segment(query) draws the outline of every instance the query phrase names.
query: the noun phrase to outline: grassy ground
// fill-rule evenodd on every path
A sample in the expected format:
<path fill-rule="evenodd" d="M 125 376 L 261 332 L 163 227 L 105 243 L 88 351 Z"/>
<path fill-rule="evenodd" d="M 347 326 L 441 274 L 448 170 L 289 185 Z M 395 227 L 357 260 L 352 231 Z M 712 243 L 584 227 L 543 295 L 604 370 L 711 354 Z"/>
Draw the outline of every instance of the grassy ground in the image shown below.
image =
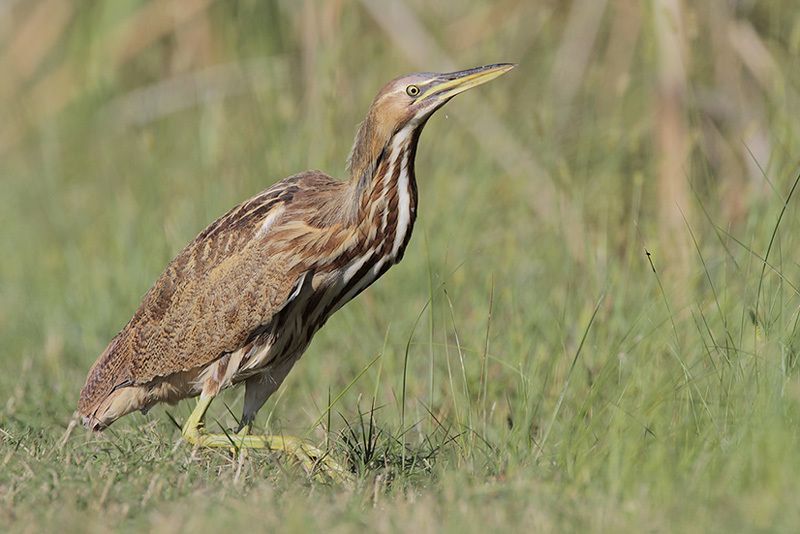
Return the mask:
<path fill-rule="evenodd" d="M 800 378 L 798 370 L 800 198 L 790 196 L 798 173 L 800 16 L 791 1 L 747 6 L 726 14 L 725 45 L 715 42 L 714 11 L 684 12 L 687 65 L 678 110 L 663 112 L 659 82 L 667 72 L 654 29 L 660 3 L 610 2 L 601 18 L 586 67 L 577 78 L 557 75 L 560 50 L 571 50 L 569 24 L 576 15 L 560 3 L 500 2 L 493 8 L 465 1 L 455 15 L 445 4 L 411 3 L 422 23 L 463 67 L 497 61 L 518 61 L 517 71 L 451 103 L 431 121 L 421 139 L 417 168 L 421 201 L 418 225 L 403 262 L 331 320 L 256 421 L 260 428 L 306 436 L 352 467 L 358 478 L 354 488 L 318 483 L 280 457 L 257 450 L 242 458 L 187 448 L 166 412 L 182 422 L 193 402 L 128 416 L 99 436 L 69 427 L 80 387 L 91 363 L 133 312 L 141 296 L 181 246 L 227 208 L 292 172 L 318 167 L 340 177 L 356 125 L 380 84 L 415 65 L 361 4 L 213 4 L 199 17 L 139 48 L 116 36 L 142 3 L 129 1 L 76 8 L 52 52 L 16 92 L 0 91 L 6 124 L 14 126 L 0 161 L 0 524 L 19 530 L 185 529 L 482 531 L 488 528 L 537 530 L 796 531 L 800 526 Z M 209 72 L 210 65 L 246 65 L 251 69 L 230 86 L 222 96 L 198 91 L 170 101 L 187 72 Z M 688 149 L 677 174 L 666 175 L 662 126 L 678 115 Z M 479 129 L 490 121 L 537 161 L 500 161 Z M 70 95 L 58 112 L 43 112 L 36 89 L 59 64 L 71 69 L 73 86 L 48 86 L 46 103 Z M 664 214 L 664 180 L 687 186 L 677 227 Z M 211 417 L 226 429 L 236 423 L 219 401 Z M 223 400 L 238 416 L 243 392 L 228 391 Z M 634 46 L 615 48 L 624 31 L 632 31 Z M 0 45 L 14 48 L 9 25 Z M 638 30 L 614 24 L 638 19 Z"/>

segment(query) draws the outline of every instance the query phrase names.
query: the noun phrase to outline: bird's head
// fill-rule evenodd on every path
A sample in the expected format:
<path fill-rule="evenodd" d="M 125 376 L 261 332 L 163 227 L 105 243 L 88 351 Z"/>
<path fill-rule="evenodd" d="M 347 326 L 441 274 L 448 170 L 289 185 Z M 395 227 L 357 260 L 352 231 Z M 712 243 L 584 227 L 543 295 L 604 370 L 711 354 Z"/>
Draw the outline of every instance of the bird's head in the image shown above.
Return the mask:
<path fill-rule="evenodd" d="M 415 143 L 420 131 L 430 116 L 456 95 L 493 79 L 511 70 L 516 65 L 507 63 L 500 63 L 449 73 L 416 73 L 396 78 L 384 86 L 375 98 L 364 121 L 360 127 L 348 161 L 348 166 L 352 178 L 359 180 L 363 179 L 365 173 L 369 174 L 380 154 L 396 135 L 403 134 Z"/>

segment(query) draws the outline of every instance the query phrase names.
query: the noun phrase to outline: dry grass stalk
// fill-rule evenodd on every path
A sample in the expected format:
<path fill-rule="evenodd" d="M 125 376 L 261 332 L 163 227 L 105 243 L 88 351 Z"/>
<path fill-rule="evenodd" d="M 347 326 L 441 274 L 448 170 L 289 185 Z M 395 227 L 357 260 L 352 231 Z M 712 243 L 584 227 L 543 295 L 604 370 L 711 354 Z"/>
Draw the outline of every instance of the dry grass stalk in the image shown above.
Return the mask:
<path fill-rule="evenodd" d="M 689 131 L 686 118 L 685 99 L 687 86 L 685 62 L 682 6 L 680 0 L 652 0 L 653 19 L 658 45 L 658 84 L 654 105 L 655 128 L 654 139 L 658 156 L 658 209 L 660 253 L 661 261 L 680 275 L 687 274 L 690 248 L 685 235 L 684 213 L 689 220 L 690 196 L 687 178 L 687 159 L 689 151 Z"/>

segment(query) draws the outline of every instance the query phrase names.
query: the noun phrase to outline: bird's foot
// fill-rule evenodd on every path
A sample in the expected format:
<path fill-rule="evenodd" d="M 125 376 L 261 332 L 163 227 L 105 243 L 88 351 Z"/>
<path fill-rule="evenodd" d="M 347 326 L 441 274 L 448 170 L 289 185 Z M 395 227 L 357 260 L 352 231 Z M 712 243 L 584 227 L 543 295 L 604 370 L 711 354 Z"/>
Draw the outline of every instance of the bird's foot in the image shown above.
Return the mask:
<path fill-rule="evenodd" d="M 267 449 L 285 453 L 302 465 L 305 471 L 317 481 L 324 481 L 329 480 L 347 485 L 351 484 L 353 480 L 352 474 L 348 471 L 325 451 L 297 437 L 278 435 L 251 435 L 247 433 L 249 429 L 244 427 L 239 433 L 223 434 L 214 434 L 203 431 L 202 425 L 197 425 L 191 429 L 183 428 L 183 436 L 186 441 L 197 447 L 230 448 L 236 453 L 240 454 L 248 449 Z"/>
<path fill-rule="evenodd" d="M 197 406 L 187 420 L 182 429 L 182 435 L 186 441 L 197 447 L 226 448 L 232 449 L 234 453 L 240 453 L 247 449 L 265 449 L 284 452 L 299 462 L 310 476 L 319 481 L 329 480 L 346 485 L 351 485 L 354 480 L 352 474 L 332 458 L 328 453 L 297 437 L 278 435 L 250 435 L 250 424 L 244 424 L 237 433 L 214 434 L 205 432 L 203 421 L 204 416 L 212 397 L 205 398 L 201 397 Z"/>
<path fill-rule="evenodd" d="M 301 465 L 308 475 L 321 482 L 328 480 L 345 485 L 353 485 L 353 475 L 331 456 L 329 452 L 325 451 L 302 439 L 297 437 L 281 435 L 251 435 L 247 438 L 253 438 L 254 442 L 264 444 L 257 448 L 265 448 L 275 451 L 279 451 L 284 453 Z"/>

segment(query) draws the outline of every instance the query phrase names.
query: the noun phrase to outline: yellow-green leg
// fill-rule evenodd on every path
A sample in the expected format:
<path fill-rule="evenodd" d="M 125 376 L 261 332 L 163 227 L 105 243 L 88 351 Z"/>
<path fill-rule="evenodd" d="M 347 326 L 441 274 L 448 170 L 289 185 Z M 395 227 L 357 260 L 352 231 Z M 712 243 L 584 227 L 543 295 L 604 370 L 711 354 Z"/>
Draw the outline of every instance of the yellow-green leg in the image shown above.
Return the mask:
<path fill-rule="evenodd" d="M 319 479 L 320 472 L 338 482 L 351 482 L 352 476 L 343 467 L 326 453 L 318 448 L 296 437 L 276 435 L 249 435 L 250 425 L 245 425 L 240 432 L 228 434 L 212 434 L 204 431 L 204 417 L 214 397 L 205 397 L 201 395 L 195 408 L 182 428 L 182 435 L 187 442 L 199 447 L 217 447 L 232 448 L 236 450 L 252 448 L 266 449 L 284 452 L 297 459 L 308 473 Z"/>

